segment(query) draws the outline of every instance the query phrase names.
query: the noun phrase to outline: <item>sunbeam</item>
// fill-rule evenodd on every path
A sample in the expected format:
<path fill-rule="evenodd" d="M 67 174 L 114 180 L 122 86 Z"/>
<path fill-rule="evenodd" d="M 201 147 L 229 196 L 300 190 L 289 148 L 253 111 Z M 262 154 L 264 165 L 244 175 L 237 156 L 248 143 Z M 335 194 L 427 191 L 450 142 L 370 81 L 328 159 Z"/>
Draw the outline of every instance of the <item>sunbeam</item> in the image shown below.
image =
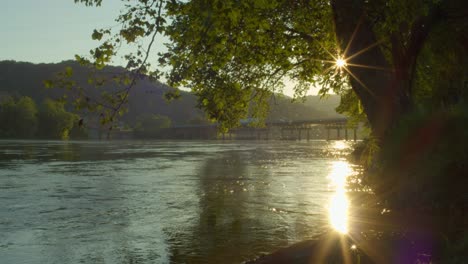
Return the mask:
<path fill-rule="evenodd" d="M 390 68 L 374 66 L 370 66 L 361 64 L 347 63 L 347 66 L 357 67 L 371 69 L 387 71 L 391 71 L 392 69 Z"/>
<path fill-rule="evenodd" d="M 362 49 L 351 55 L 346 58 L 348 60 L 349 60 L 369 50 L 376 46 L 380 45 L 384 40 L 379 40 L 381 41 L 378 41 L 372 44 L 367 47 Z"/>
<path fill-rule="evenodd" d="M 324 75 L 330 71 L 331 70 L 337 67 L 335 66 L 337 65 L 333 65 L 329 67 L 322 71 L 322 75 Z"/>
<path fill-rule="evenodd" d="M 357 82 L 363 86 L 363 88 L 365 88 L 369 93 L 370 94 L 375 97 L 376 96 L 374 92 L 367 87 L 361 80 L 350 71 L 347 67 L 343 67 L 343 69 L 349 73 Z"/>
<path fill-rule="evenodd" d="M 333 60 L 333 62 L 337 60 L 338 57 L 336 57 L 328 50 L 322 45 L 320 43 L 320 47 L 325 50 L 325 52 L 329 54 L 332 58 Z"/>
<path fill-rule="evenodd" d="M 348 51 L 350 46 L 351 46 L 351 42 L 352 43 L 357 32 L 364 19 L 364 15 L 363 17 L 362 15 L 358 22 L 356 26 L 348 43 L 346 47 L 344 52 L 342 53 L 346 55 Z"/>

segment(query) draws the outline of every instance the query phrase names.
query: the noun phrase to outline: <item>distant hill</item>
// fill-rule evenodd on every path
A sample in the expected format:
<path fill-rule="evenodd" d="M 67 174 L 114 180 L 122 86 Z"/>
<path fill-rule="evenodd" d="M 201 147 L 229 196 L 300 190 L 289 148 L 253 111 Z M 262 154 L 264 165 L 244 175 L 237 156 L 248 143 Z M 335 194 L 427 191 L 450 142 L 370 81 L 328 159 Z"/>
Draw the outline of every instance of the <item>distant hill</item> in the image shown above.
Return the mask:
<path fill-rule="evenodd" d="M 273 121 L 284 120 L 301 120 L 325 118 L 329 118 L 342 117 L 342 115 L 338 114 L 335 110 L 339 103 L 340 98 L 336 95 L 333 95 L 322 99 L 318 96 L 306 96 L 304 103 L 300 100 L 296 102 L 292 102 L 292 98 L 286 96 L 282 96 L 271 100 L 270 107 L 270 113 L 268 119 Z"/>
<path fill-rule="evenodd" d="M 320 96 L 307 96 L 304 103 L 307 106 L 312 107 L 326 114 L 327 116 L 332 117 L 342 117 L 344 116 L 338 113 L 337 113 L 335 109 L 339 105 L 340 101 L 340 96 L 335 94 L 331 95 L 328 95 L 328 96 L 324 98 L 320 98 Z"/>
<path fill-rule="evenodd" d="M 89 73 L 88 69 L 80 66 L 75 62 L 69 61 L 53 64 L 34 64 L 25 62 L 5 61 L 0 61 L 0 96 L 31 96 L 38 104 L 46 98 L 57 98 L 65 92 L 61 89 L 46 89 L 43 84 L 44 80 L 53 78 L 67 66 L 72 67 L 74 72 L 73 79 L 92 94 L 97 95 L 99 91 L 90 87 L 87 82 Z M 196 107 L 197 103 L 196 97 L 188 92 L 181 92 L 181 99 L 168 103 L 163 98 L 163 94 L 171 88 L 159 82 L 152 82 L 142 79 L 130 93 L 129 102 L 129 112 L 122 117 L 123 121 L 131 126 L 135 124 L 135 120 L 140 116 L 148 113 L 168 116 L 174 124 L 188 124 L 196 120 L 204 119 L 204 113 Z M 307 97 L 305 103 L 296 102 L 292 103 L 289 97 L 283 96 L 272 99 L 268 120 L 274 121 L 281 120 L 302 120 L 318 118 L 334 117 L 338 115 L 334 109 L 339 104 L 339 97 L 335 95 L 321 101 L 316 95 Z M 120 67 L 108 67 L 103 70 L 104 75 L 121 74 L 124 69 Z M 105 86 L 100 89 L 111 89 Z"/>

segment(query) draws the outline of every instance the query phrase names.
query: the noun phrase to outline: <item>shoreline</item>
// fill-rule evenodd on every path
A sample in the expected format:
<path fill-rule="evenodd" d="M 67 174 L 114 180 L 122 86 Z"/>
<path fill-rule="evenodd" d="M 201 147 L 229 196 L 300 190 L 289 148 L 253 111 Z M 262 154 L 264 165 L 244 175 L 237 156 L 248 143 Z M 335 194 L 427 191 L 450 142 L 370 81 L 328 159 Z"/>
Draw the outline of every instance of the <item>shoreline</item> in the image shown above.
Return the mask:
<path fill-rule="evenodd" d="M 341 234 L 333 230 L 326 232 L 315 239 L 298 242 L 287 247 L 278 249 L 269 254 L 244 262 L 244 264 L 276 264 L 285 263 L 298 264 L 321 263 L 357 263 L 361 264 L 374 263 L 434 263 L 433 261 L 443 257 L 449 238 L 445 235 L 450 233 L 446 224 L 448 218 L 441 215 L 435 215 L 411 213 L 390 213 L 382 214 L 374 210 L 365 210 L 361 209 L 352 214 L 350 224 L 354 231 L 347 234 Z M 457 225 L 458 235 L 467 230 L 463 226 Z"/>

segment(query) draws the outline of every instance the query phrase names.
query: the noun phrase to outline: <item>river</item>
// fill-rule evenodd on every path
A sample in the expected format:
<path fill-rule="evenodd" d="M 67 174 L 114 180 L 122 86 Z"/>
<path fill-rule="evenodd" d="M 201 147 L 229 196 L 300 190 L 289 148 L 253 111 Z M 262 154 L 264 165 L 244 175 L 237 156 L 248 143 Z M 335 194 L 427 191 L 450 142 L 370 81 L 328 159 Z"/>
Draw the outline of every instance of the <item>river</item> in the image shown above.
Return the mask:
<path fill-rule="evenodd" d="M 352 143 L 341 141 L 244 141 L 185 141 L 181 142 L 149 141 L 71 142 L 49 141 L 0 141 L 0 263 L 238 263 L 302 240 L 312 238 L 330 228 L 330 205 L 334 200 L 333 175 L 342 173 L 351 174 L 356 170 L 344 160 L 351 149 Z"/>

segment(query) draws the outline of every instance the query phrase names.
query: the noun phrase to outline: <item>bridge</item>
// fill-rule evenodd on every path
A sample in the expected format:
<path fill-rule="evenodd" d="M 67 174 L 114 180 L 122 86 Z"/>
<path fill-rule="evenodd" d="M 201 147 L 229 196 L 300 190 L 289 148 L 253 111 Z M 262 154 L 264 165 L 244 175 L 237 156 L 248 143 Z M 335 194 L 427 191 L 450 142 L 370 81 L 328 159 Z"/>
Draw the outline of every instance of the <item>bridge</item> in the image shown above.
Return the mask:
<path fill-rule="evenodd" d="M 271 139 L 290 140 L 296 140 L 324 138 L 328 140 L 338 140 L 342 139 L 349 140 L 350 136 L 349 130 L 353 132 L 353 140 L 357 140 L 357 127 L 349 126 L 346 118 L 324 118 L 320 119 L 299 120 L 291 121 L 280 121 L 266 122 L 264 127 L 256 127 L 250 126 L 253 120 L 249 120 L 242 122 L 240 127 L 231 130 L 227 133 L 219 134 L 217 124 L 207 125 L 191 125 L 177 126 L 170 128 L 164 129 L 163 134 L 163 138 L 186 139 L 242 139 L 267 140 Z"/>
<path fill-rule="evenodd" d="M 280 121 L 266 122 L 264 128 L 259 128 L 249 127 L 248 124 L 244 124 L 239 128 L 233 130 L 233 132 L 240 133 L 247 131 L 250 132 L 250 139 L 270 139 L 270 136 L 284 140 L 300 140 L 305 139 L 309 140 L 318 137 L 323 138 L 323 130 L 326 130 L 326 140 L 336 139 L 338 140 L 342 139 L 349 140 L 349 136 L 348 129 L 354 132 L 352 139 L 357 140 L 357 127 L 352 127 L 348 125 L 348 119 L 343 117 L 339 118 L 327 118 L 289 121 Z M 279 135 L 274 135 L 275 131 L 279 131 Z M 344 137 L 341 136 L 341 131 L 344 131 Z M 335 134 L 331 132 L 336 131 Z"/>

